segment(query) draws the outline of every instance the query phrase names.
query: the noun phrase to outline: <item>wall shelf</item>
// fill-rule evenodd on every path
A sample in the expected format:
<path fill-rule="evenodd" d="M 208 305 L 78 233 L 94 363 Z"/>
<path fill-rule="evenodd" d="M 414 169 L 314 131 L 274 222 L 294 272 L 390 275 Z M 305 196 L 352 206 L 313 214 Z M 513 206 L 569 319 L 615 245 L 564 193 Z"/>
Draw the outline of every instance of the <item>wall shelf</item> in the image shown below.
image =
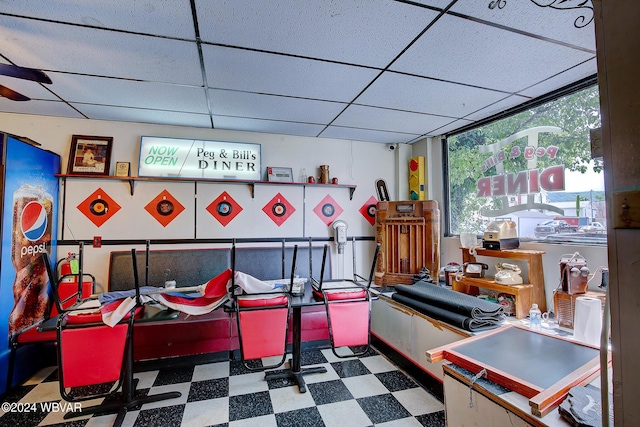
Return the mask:
<path fill-rule="evenodd" d="M 62 179 L 64 183 L 68 179 L 78 179 L 101 180 L 122 181 L 128 183 L 130 188 L 130 193 L 133 197 L 134 191 L 135 183 L 141 181 L 158 182 L 162 181 L 167 182 L 187 182 L 220 183 L 238 185 L 246 185 L 250 188 L 251 197 L 254 198 L 255 190 L 255 186 L 266 185 L 277 185 L 311 187 L 342 188 L 347 188 L 349 191 L 349 197 L 351 201 L 357 185 L 333 184 L 320 184 L 280 182 L 239 180 L 232 180 L 197 178 L 163 177 L 136 177 L 130 176 L 126 177 L 116 176 L 106 176 L 67 174 L 56 174 L 55 176 Z"/>
<path fill-rule="evenodd" d="M 531 304 L 537 303 L 541 311 L 546 312 L 546 301 L 542 260 L 543 251 L 517 249 L 507 250 L 493 250 L 476 248 L 477 256 L 492 257 L 513 260 L 527 261 L 528 265 L 528 274 L 524 284 L 518 285 L 506 285 L 500 284 L 489 278 L 475 278 L 463 277 L 461 281 L 453 281 L 453 290 L 468 294 L 478 294 L 478 288 L 488 289 L 514 296 L 516 300 L 516 318 L 527 317 Z M 463 263 L 472 262 L 477 262 L 476 257 L 470 254 L 468 249 L 462 248 Z"/>
<path fill-rule="evenodd" d="M 468 294 L 478 294 L 477 288 L 487 289 L 514 296 L 515 298 L 515 306 L 516 318 L 520 319 L 527 316 L 532 303 L 533 285 L 529 284 L 511 285 L 506 285 L 500 284 L 488 278 L 478 278 L 462 277 L 461 281 L 453 280 L 452 290 Z"/>

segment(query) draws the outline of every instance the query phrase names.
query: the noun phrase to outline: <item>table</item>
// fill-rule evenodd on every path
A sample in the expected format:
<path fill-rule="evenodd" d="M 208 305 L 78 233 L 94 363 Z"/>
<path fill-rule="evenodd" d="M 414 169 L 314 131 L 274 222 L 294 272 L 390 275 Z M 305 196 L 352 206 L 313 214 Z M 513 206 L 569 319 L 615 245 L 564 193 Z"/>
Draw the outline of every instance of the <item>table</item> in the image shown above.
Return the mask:
<path fill-rule="evenodd" d="M 306 306 L 320 305 L 324 305 L 324 301 L 315 299 L 313 295 L 312 286 L 308 280 L 305 284 L 305 291 L 303 295 L 295 296 L 291 297 L 292 319 L 292 357 L 289 362 L 289 368 L 284 370 L 266 372 L 264 380 L 289 378 L 296 382 L 301 393 L 306 393 L 306 386 L 303 375 L 317 373 L 327 373 L 326 367 L 317 367 L 301 368 L 301 328 L 302 308 Z"/>
<path fill-rule="evenodd" d="M 538 417 L 543 417 L 557 406 L 571 387 L 588 383 L 598 376 L 600 367 L 598 349 L 589 345 L 517 326 L 505 326 L 490 332 L 427 351 L 427 358 L 431 361 L 447 360 L 474 373 L 483 373 L 487 379 L 503 386 L 529 399 L 532 413 Z"/>
<path fill-rule="evenodd" d="M 122 400 L 116 403 L 92 406 L 77 412 L 71 412 L 65 415 L 65 419 L 89 414 L 119 412 L 113 426 L 121 424 L 127 411 L 134 407 L 148 403 L 181 397 L 181 393 L 177 391 L 145 396 L 134 398 L 134 394 L 137 382 L 133 377 L 133 340 L 134 332 L 133 327 L 129 336 L 129 341 L 125 347 L 126 352 L 123 367 L 125 373 L 122 385 Z M 160 309 L 151 305 L 145 305 L 143 313 L 141 317 L 135 319 L 134 323 L 143 323 L 176 319 L 179 315 L 179 311 L 168 309 Z M 38 331 L 42 332 L 55 330 L 59 315 L 44 322 L 38 327 Z"/>

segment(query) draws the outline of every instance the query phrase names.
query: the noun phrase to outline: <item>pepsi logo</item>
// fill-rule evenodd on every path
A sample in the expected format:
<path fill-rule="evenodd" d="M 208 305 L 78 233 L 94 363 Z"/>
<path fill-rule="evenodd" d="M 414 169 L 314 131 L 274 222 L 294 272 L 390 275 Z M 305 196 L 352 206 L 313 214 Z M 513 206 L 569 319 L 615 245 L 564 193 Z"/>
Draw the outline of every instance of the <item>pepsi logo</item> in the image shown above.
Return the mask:
<path fill-rule="evenodd" d="M 21 230 L 24 236 L 30 241 L 37 241 L 44 235 L 47 227 L 47 212 L 43 205 L 36 201 L 32 201 L 25 205 L 21 215 Z"/>

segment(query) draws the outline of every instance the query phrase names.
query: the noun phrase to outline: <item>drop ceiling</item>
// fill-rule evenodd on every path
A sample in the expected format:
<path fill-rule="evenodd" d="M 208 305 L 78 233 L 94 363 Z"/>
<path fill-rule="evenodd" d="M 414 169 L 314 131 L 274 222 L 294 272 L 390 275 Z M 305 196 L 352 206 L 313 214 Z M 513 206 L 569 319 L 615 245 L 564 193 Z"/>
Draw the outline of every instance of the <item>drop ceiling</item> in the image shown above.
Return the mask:
<path fill-rule="evenodd" d="M 0 97 L 0 111 L 51 116 L 150 123 L 390 143 L 410 143 L 452 131 L 597 74 L 592 3 L 531 0 L 425 0 L 405 1 L 383 0 L 64 0 L 42 2 L 11 1 L 0 4 L 0 62 L 45 70 L 53 82 L 50 86 L 0 75 L 0 83 L 29 97 L 32 101 L 18 102 Z"/>

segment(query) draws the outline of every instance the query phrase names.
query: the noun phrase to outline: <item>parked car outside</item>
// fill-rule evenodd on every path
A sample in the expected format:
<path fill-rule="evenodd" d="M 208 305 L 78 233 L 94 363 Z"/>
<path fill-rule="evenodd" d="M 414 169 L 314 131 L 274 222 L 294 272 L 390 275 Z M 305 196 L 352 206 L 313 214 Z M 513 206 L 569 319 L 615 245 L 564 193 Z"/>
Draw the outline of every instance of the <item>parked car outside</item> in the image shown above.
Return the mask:
<path fill-rule="evenodd" d="M 564 220 L 549 220 L 539 224 L 535 227 L 534 232 L 535 237 L 539 238 L 543 238 L 548 236 L 548 235 L 560 233 L 572 233 L 578 231 L 578 227 L 570 225 Z"/>
<path fill-rule="evenodd" d="M 602 224 L 599 222 L 594 222 L 589 225 L 581 226 L 578 231 L 582 233 L 606 233 L 606 227 Z"/>

